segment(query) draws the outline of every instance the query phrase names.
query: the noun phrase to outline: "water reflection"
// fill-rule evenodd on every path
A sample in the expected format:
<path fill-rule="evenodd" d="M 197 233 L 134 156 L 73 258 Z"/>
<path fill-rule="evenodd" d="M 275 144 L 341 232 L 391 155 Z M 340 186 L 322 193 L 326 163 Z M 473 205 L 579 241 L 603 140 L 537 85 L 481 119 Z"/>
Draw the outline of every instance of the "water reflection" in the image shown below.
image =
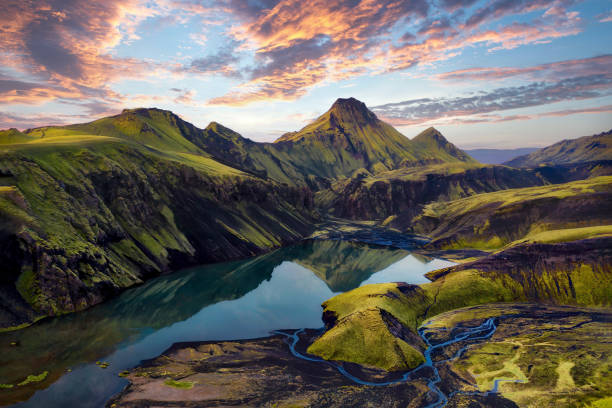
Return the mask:
<path fill-rule="evenodd" d="M 0 400 L 6 404 L 27 400 L 23 406 L 102 406 L 111 395 L 121 390 L 126 382 L 117 375 L 120 371 L 138 364 L 141 360 L 157 356 L 173 343 L 182 341 L 234 339 L 265 336 L 273 329 L 321 326 L 321 303 L 335 294 L 367 283 L 397 281 L 420 283 L 427 280 L 422 275 L 428 271 L 449 265 L 447 261 L 419 259 L 403 250 L 337 241 L 310 241 L 249 260 L 198 267 L 156 279 L 140 287 L 130 290 L 113 300 L 84 312 L 41 322 L 27 329 L 0 335 L 0 383 L 17 383 L 28 375 L 48 371 L 47 380 L 37 384 L 0 391 Z M 98 359 L 112 363 L 107 369 L 101 369 L 94 364 Z M 18 348 L 8 345 L 14 341 L 19 342 Z M 47 388 L 33 394 L 37 388 Z"/>

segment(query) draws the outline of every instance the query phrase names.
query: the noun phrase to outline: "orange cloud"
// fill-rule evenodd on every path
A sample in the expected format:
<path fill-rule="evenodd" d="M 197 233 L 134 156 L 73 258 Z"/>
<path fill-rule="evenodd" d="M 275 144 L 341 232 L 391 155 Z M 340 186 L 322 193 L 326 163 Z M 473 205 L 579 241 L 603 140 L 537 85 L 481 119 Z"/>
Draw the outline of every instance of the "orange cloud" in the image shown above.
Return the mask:
<path fill-rule="evenodd" d="M 6 86 L 0 90 L 0 103 L 42 103 L 60 98 L 77 100 L 85 98 L 100 97 L 111 99 L 119 97 L 108 86 L 110 82 L 120 79 L 141 76 L 143 72 L 151 71 L 155 69 L 150 63 L 132 58 L 118 58 L 109 52 L 121 42 L 137 38 L 135 30 L 139 22 L 155 14 L 155 10 L 146 7 L 136 0 L 98 0 L 65 2 L 57 0 L 40 0 L 33 2 L 17 0 L 3 1 L 3 11 L 0 17 L 0 62 L 5 70 L 11 70 L 14 74 L 12 82 L 17 85 L 19 76 L 31 78 L 36 85 L 12 88 Z"/>
<path fill-rule="evenodd" d="M 480 25 L 440 18 L 429 21 L 430 6 L 425 0 L 417 2 L 365 0 L 359 1 L 337 0 L 315 0 L 307 2 L 299 0 L 280 0 L 268 9 L 260 9 L 246 13 L 242 24 L 232 29 L 230 34 L 242 44 L 242 48 L 254 51 L 255 63 L 250 80 L 240 85 L 225 95 L 212 99 L 209 104 L 233 105 L 237 106 L 268 99 L 292 100 L 302 96 L 312 87 L 328 81 L 337 81 L 365 74 L 395 71 L 448 59 L 461 53 L 464 48 L 485 44 L 491 51 L 514 48 L 524 44 L 547 42 L 553 39 L 578 33 L 580 29 L 580 19 L 576 12 L 564 12 L 560 7 L 562 0 L 539 0 L 509 7 L 507 1 L 494 2 L 491 6 L 479 11 L 478 21 L 485 21 L 513 13 L 517 14 L 542 9 L 546 13 L 530 23 L 510 24 L 495 30 L 481 30 Z M 390 39 L 392 30 L 401 26 L 420 27 L 416 35 L 406 32 L 401 40 Z M 452 9 L 457 6 L 451 0 L 447 6 Z"/>

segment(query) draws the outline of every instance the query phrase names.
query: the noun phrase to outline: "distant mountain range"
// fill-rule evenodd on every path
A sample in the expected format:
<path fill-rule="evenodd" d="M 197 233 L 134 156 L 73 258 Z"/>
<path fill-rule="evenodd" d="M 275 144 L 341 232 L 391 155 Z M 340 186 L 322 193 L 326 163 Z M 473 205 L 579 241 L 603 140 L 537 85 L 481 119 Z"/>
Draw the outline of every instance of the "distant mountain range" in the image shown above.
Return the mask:
<path fill-rule="evenodd" d="M 540 149 L 537 148 L 527 148 L 505 149 L 481 148 L 483 149 L 465 149 L 463 151 L 481 163 L 490 164 L 501 164 L 517 157 L 531 153 Z"/>

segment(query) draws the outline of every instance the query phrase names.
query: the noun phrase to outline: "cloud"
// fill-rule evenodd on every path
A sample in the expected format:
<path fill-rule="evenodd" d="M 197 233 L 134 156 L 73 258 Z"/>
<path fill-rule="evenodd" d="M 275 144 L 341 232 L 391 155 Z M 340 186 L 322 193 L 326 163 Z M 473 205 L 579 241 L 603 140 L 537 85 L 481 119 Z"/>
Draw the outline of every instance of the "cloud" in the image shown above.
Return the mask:
<path fill-rule="evenodd" d="M 437 75 L 437 79 L 452 81 L 484 81 L 499 80 L 513 77 L 524 76 L 532 78 L 561 78 L 582 75 L 608 74 L 612 65 L 612 54 L 608 54 L 589 58 L 568 60 L 527 67 L 500 67 L 478 68 L 471 68 L 453 71 Z"/>
<path fill-rule="evenodd" d="M 107 86 L 112 81 L 138 76 L 153 70 L 151 63 L 131 58 L 114 57 L 110 50 L 122 42 L 136 38 L 135 29 L 141 21 L 156 14 L 155 10 L 140 4 L 137 0 L 92 0 L 88 1 L 74 0 L 42 0 L 31 2 L 16 0 L 5 0 L 3 4 L 3 11 L 0 17 L 0 62 L 5 69 L 11 69 L 13 73 L 12 89 L 6 81 L 0 95 L 0 103 L 41 103 L 58 98 L 71 98 L 75 100 L 88 97 L 96 93 L 113 99 L 117 95 Z M 30 77 L 30 85 L 25 89 L 18 76 Z"/>
<path fill-rule="evenodd" d="M 195 103 L 194 98 L 196 93 L 192 90 L 187 89 L 171 88 L 170 90 L 178 95 L 172 100 L 177 104 L 192 105 Z"/>
<path fill-rule="evenodd" d="M 197 74 L 217 74 L 232 78 L 241 79 L 242 75 L 236 66 L 240 60 L 237 49 L 238 43 L 234 41 L 230 41 L 220 50 L 213 54 L 198 58 L 192 60 L 190 64 L 185 67 L 181 67 L 179 71 L 187 72 Z"/>
<path fill-rule="evenodd" d="M 30 128 L 45 126 L 62 125 L 86 120 L 86 116 L 82 115 L 68 115 L 55 113 L 33 114 L 22 114 L 11 112 L 0 112 L 0 123 L 2 123 L 4 128 L 16 128 L 22 130 Z"/>
<path fill-rule="evenodd" d="M 417 99 L 375 106 L 370 109 L 394 125 L 413 125 L 440 119 L 483 114 L 493 112 L 536 106 L 565 101 L 589 99 L 609 95 L 612 88 L 612 73 L 607 73 L 564 79 L 555 83 L 535 82 L 521 86 L 499 88 L 467 96 Z"/>
<path fill-rule="evenodd" d="M 535 114 L 510 115 L 488 114 L 479 115 L 465 118 L 459 117 L 446 119 L 438 122 L 439 123 L 429 123 L 433 126 L 448 125 L 462 125 L 469 124 L 492 123 L 500 123 L 514 121 L 540 119 L 538 118 L 551 117 L 561 117 L 579 114 L 589 114 L 612 113 L 612 105 L 605 105 L 605 106 L 571 109 L 553 111 Z"/>
<path fill-rule="evenodd" d="M 312 87 L 361 75 L 405 70 L 416 65 L 429 64 L 456 56 L 468 47 L 485 46 L 492 51 L 515 48 L 524 44 L 541 43 L 580 32 L 581 20 L 577 13 L 566 10 L 570 0 L 496 1 L 466 16 L 464 12 L 454 12 L 461 6 L 475 5 L 474 1 L 449 0 L 439 3 L 422 0 L 389 2 L 369 0 L 281 0 L 264 2 L 254 1 L 240 2 L 228 1 L 228 7 L 241 21 L 227 33 L 240 43 L 241 50 L 252 51 L 253 63 L 246 72 L 248 79 L 225 95 L 211 99 L 210 104 L 241 105 L 267 99 L 291 100 L 301 97 Z M 519 15 L 539 10 L 541 14 L 522 22 L 507 23 L 493 29 L 487 29 L 483 24 L 508 15 Z"/>
<path fill-rule="evenodd" d="M 598 16 L 597 17 L 599 22 L 603 23 L 606 22 L 612 22 L 612 11 L 609 12 Z"/>

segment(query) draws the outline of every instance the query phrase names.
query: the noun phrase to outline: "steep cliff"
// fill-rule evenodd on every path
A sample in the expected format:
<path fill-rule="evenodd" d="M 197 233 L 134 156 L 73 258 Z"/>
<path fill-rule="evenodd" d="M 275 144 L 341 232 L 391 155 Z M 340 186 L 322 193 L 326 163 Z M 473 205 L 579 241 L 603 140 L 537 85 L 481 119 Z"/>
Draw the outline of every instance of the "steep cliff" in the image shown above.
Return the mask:
<path fill-rule="evenodd" d="M 2 267 L 2 295 L 0 321 L 3 327 L 20 325 L 42 316 L 82 310 L 150 277 L 190 264 L 220 261 L 251 256 L 302 238 L 311 232 L 313 223 L 312 196 L 308 188 L 292 187 L 259 178 L 195 153 L 162 151 L 116 138 L 81 138 L 77 141 L 46 142 L 8 149 L 0 154 L 0 181 L 4 186 L 0 192 L 0 223 L 3 227 L 0 239 L 0 263 Z"/>
<path fill-rule="evenodd" d="M 469 196 L 474 194 L 513 188 L 546 184 L 546 180 L 531 171 L 498 166 L 486 166 L 469 163 L 456 163 L 407 168 L 372 175 L 366 172 L 360 173 L 349 179 L 339 181 L 333 184 L 330 189 L 317 193 L 316 198 L 317 205 L 325 209 L 335 216 L 353 219 L 374 219 L 383 220 L 388 217 L 393 217 L 392 225 L 401 229 L 405 229 L 410 226 L 410 220 L 419 213 L 423 205 L 433 202 L 451 200 Z"/>

